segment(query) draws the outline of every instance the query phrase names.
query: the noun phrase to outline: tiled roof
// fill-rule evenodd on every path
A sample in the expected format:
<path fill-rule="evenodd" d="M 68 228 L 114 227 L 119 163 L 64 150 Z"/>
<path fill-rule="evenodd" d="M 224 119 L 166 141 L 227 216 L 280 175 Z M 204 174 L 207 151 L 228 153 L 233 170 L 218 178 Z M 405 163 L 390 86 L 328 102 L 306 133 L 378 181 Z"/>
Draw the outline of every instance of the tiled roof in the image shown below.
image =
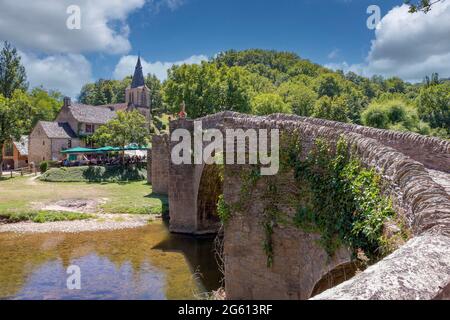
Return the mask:
<path fill-rule="evenodd" d="M 20 140 L 18 141 L 14 141 L 14 144 L 18 151 L 21 156 L 28 156 L 28 136 L 22 136 Z"/>
<path fill-rule="evenodd" d="M 76 135 L 71 128 L 68 123 L 49 122 L 45 121 L 40 121 L 40 123 L 44 131 L 48 138 L 63 138 L 67 139 L 72 138 L 76 138 Z"/>
<path fill-rule="evenodd" d="M 100 107 L 111 108 L 115 111 L 124 110 L 126 110 L 128 106 L 126 103 L 118 103 L 114 104 L 109 104 L 97 106 Z"/>
<path fill-rule="evenodd" d="M 85 105 L 76 103 L 69 106 L 72 114 L 77 121 L 84 123 L 101 124 L 105 124 L 116 116 L 116 109 L 115 105 L 97 106 Z M 111 108 L 107 107 L 111 106 Z"/>

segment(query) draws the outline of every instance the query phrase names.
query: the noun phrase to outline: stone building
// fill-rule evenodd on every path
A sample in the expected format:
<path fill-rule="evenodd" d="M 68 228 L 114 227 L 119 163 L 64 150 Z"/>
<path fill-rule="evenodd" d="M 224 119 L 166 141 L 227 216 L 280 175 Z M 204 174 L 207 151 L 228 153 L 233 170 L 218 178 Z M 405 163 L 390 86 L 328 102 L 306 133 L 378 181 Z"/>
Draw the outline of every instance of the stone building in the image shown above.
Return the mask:
<path fill-rule="evenodd" d="M 118 110 L 127 111 L 137 110 L 145 117 L 150 124 L 151 118 L 150 89 L 146 86 L 141 63 L 140 58 L 138 58 L 131 85 L 126 88 L 126 99 L 125 103 L 112 104 L 96 106 L 82 104 L 72 102 L 70 98 L 65 97 L 63 106 L 54 122 L 39 121 L 31 133 L 29 141 L 29 161 L 37 165 L 42 161 L 52 160 L 57 161 L 63 159 L 62 150 L 79 146 L 86 147 L 91 145 L 86 145 L 86 137 L 94 134 L 97 129 L 115 117 Z"/>
<path fill-rule="evenodd" d="M 4 146 L 2 151 L 3 159 L 2 170 L 12 169 L 16 169 L 23 168 L 28 166 L 28 136 L 22 136 L 19 141 L 9 140 Z"/>

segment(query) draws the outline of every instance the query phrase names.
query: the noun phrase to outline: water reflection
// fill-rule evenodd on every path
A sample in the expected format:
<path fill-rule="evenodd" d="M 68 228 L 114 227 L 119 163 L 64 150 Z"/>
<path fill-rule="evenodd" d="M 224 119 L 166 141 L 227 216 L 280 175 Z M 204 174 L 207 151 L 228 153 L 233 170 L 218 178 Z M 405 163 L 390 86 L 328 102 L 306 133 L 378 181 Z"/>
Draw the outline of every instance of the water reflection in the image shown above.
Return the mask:
<path fill-rule="evenodd" d="M 143 228 L 108 232 L 95 232 L 75 234 L 36 234 L 30 235 L 0 234 L 0 298 L 7 299 L 192 299 L 202 292 L 218 289 L 220 276 L 214 259 L 212 239 L 196 239 L 187 236 L 170 234 L 163 223 L 157 222 Z M 69 265 L 78 265 L 81 269 L 81 290 L 68 290 L 66 286 L 67 275 L 66 270 Z M 197 270 L 201 277 L 192 276 Z"/>

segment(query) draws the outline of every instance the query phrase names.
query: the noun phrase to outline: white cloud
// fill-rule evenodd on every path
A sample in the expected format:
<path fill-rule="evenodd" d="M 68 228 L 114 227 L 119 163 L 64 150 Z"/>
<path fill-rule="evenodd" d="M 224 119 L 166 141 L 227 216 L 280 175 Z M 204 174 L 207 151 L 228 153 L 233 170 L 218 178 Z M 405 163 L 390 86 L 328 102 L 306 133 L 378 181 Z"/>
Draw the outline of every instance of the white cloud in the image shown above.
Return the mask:
<path fill-rule="evenodd" d="M 60 91 L 65 95 L 76 98 L 79 93 L 82 86 L 87 83 L 93 81 L 91 71 L 91 66 L 89 62 L 83 55 L 75 54 L 64 54 L 48 56 L 44 58 L 40 58 L 32 54 L 28 54 L 20 52 L 27 74 L 30 87 L 42 86 L 47 89 L 56 89 Z"/>
<path fill-rule="evenodd" d="M 334 70 L 342 70 L 346 73 L 351 71 L 352 72 L 362 75 L 366 76 L 370 76 L 367 74 L 367 70 L 366 70 L 364 65 L 360 64 L 351 64 L 351 65 L 346 62 L 343 62 L 339 63 L 331 63 L 323 65 L 327 68 Z"/>
<path fill-rule="evenodd" d="M 372 42 L 370 51 L 365 62 L 361 64 L 350 65 L 345 62 L 338 64 L 330 64 L 326 66 L 335 69 L 342 69 L 346 71 L 354 71 L 366 76 L 370 76 L 374 74 L 380 74 L 386 76 L 398 76 L 412 82 L 421 81 L 425 75 L 437 72 L 443 77 L 450 77 L 450 0 L 434 4 L 432 11 L 426 14 L 421 12 L 413 14 L 409 14 L 407 5 L 393 8 L 380 22 L 375 32 L 375 38 Z"/>
<path fill-rule="evenodd" d="M 163 0 L 162 2 L 166 4 L 169 8 L 169 9 L 174 10 L 178 9 L 178 8 L 184 4 L 185 0 Z"/>
<path fill-rule="evenodd" d="M 171 67 L 175 65 L 190 64 L 199 64 L 203 61 L 208 60 L 208 57 L 204 55 L 194 55 L 184 60 L 173 62 L 163 62 L 159 61 L 155 62 L 148 62 L 141 58 L 142 65 L 144 74 L 150 73 L 154 74 L 163 82 L 167 77 L 167 72 Z M 135 67 L 136 63 L 138 57 L 133 55 L 128 55 L 122 57 L 116 66 L 113 75 L 115 79 L 122 79 L 127 76 L 132 75 Z"/>
<path fill-rule="evenodd" d="M 0 40 L 8 40 L 21 49 L 32 50 L 49 53 L 79 53 L 86 52 L 125 53 L 129 51 L 131 47 L 128 39 L 129 29 L 126 20 L 131 12 L 144 6 L 146 0 L 60 0 L 56 1 L 40 0 L 0 0 Z M 71 30 L 67 28 L 66 22 L 69 17 L 65 10 L 71 5 L 78 5 L 81 10 L 81 30 Z"/>
<path fill-rule="evenodd" d="M 332 50 L 328 55 L 328 59 L 335 59 L 339 56 L 340 50 L 336 48 Z"/>

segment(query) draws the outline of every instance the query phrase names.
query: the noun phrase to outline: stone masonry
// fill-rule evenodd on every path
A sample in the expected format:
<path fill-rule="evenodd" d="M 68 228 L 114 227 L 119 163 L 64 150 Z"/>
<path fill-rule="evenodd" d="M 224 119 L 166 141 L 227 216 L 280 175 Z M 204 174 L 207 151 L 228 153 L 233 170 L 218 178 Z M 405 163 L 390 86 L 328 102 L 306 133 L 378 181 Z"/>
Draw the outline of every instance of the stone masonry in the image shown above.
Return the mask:
<path fill-rule="evenodd" d="M 448 188 L 450 181 L 450 142 L 414 134 L 375 129 L 323 120 L 286 115 L 273 115 L 266 117 L 256 117 L 228 112 L 202 118 L 204 128 L 254 128 L 277 128 L 291 132 L 299 132 L 305 154 L 317 138 L 321 138 L 333 144 L 343 135 L 356 149 L 357 154 L 365 166 L 375 168 L 384 180 L 385 192 L 392 199 L 395 211 L 405 220 L 412 234 L 412 239 L 386 258 L 347 281 L 314 297 L 316 299 L 448 299 L 450 287 L 450 203 Z M 275 227 L 273 236 L 274 250 L 274 264 L 267 268 L 267 257 L 262 248 L 264 230 L 261 224 L 264 201 L 261 202 L 263 185 L 256 185 L 244 214 L 235 213 L 224 229 L 225 287 L 228 299 L 309 299 L 316 286 L 326 274 L 350 261 L 350 253 L 342 247 L 332 259 L 328 259 L 325 252 L 317 244 L 318 235 L 305 233 L 293 227 L 285 226 Z M 184 165 L 176 166 L 170 163 L 168 178 L 168 187 L 170 211 L 170 230 L 177 232 L 197 233 L 198 225 L 197 203 L 204 165 Z M 223 189 L 226 202 L 231 203 L 237 201 L 242 182 L 239 174 L 246 166 L 226 165 Z M 193 122 L 188 120 L 180 120 L 171 122 L 170 131 L 180 127 L 192 130 Z M 287 184 L 293 177 L 288 175 L 279 178 Z M 290 215 L 290 208 L 286 206 L 285 211 Z M 158 183 L 153 175 L 153 183 Z"/>

